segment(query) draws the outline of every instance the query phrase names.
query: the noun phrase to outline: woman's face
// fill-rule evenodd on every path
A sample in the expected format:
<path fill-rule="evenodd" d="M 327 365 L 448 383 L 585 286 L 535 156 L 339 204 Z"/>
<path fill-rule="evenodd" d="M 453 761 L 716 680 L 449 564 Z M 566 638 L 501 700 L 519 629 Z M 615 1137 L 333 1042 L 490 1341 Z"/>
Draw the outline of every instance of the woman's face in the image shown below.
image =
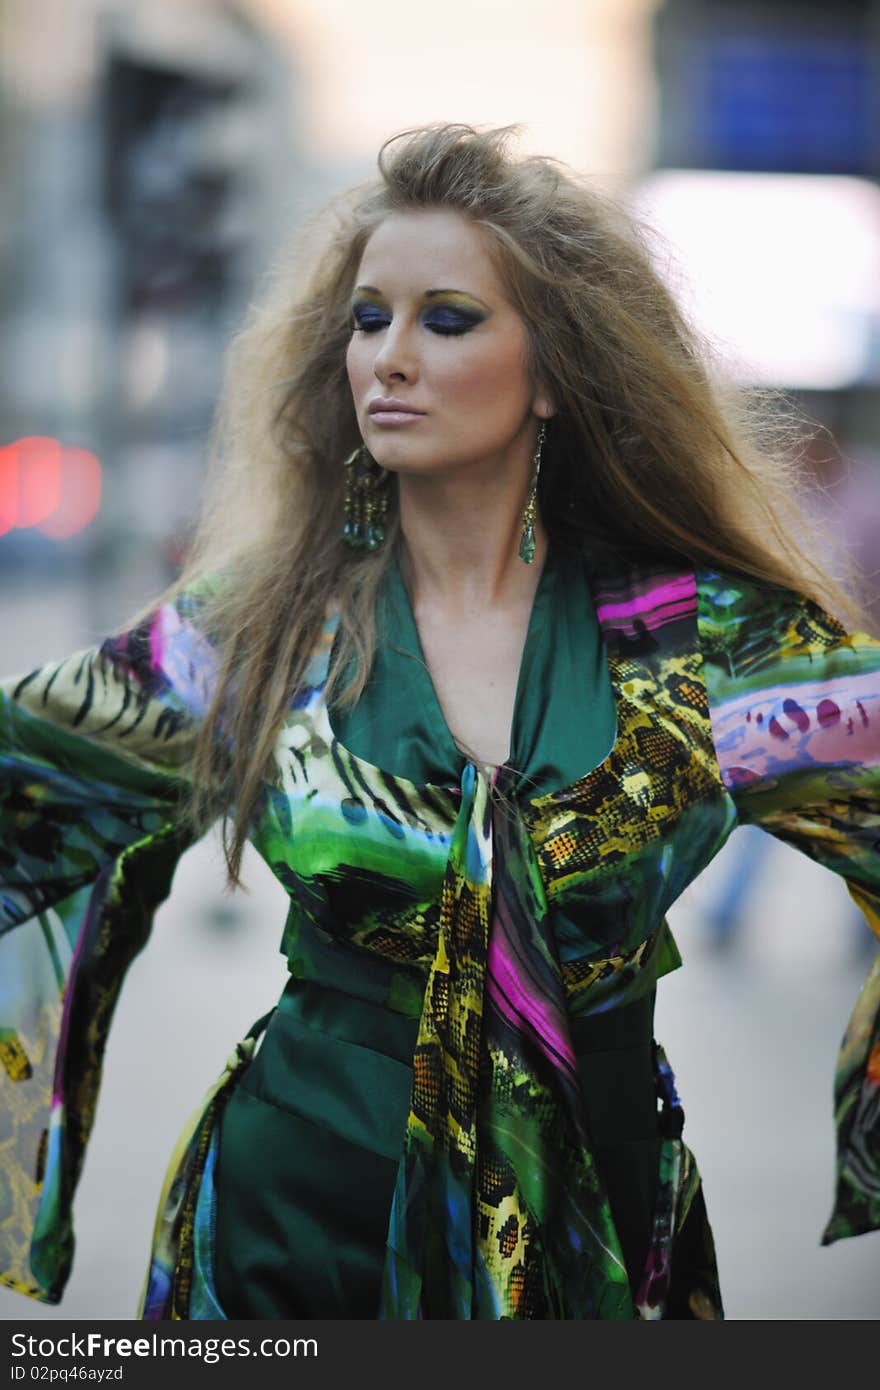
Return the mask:
<path fill-rule="evenodd" d="M 352 299 L 353 330 L 346 363 L 359 426 L 368 450 L 380 465 L 403 474 L 436 474 L 483 462 L 506 463 L 513 449 L 530 450 L 537 427 L 536 415 L 545 418 L 553 412 L 549 400 L 532 383 L 527 364 L 526 327 L 507 297 L 481 229 L 459 213 L 438 210 L 394 213 L 382 222 L 368 240 L 358 271 Z"/>

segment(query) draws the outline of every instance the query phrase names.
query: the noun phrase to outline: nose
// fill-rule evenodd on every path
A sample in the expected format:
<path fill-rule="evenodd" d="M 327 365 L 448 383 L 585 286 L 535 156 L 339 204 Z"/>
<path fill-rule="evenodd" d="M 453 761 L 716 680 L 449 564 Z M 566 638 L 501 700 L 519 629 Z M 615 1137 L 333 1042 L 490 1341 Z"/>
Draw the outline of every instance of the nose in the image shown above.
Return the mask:
<path fill-rule="evenodd" d="M 412 338 L 403 325 L 398 326 L 393 321 L 381 336 L 381 341 L 378 345 L 373 364 L 374 375 L 384 385 L 394 382 L 414 382 L 418 375 L 418 362 Z"/>

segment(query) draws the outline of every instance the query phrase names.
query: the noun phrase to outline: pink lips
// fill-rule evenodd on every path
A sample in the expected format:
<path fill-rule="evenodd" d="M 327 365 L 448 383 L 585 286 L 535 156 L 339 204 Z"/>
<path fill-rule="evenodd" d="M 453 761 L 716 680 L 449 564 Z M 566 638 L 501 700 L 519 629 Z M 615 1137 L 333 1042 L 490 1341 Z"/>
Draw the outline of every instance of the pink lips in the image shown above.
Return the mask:
<path fill-rule="evenodd" d="M 390 397 L 386 398 L 377 398 L 370 402 L 368 413 L 379 424 L 402 424 L 422 417 L 426 412 L 416 410 L 407 402 L 398 398 Z"/>

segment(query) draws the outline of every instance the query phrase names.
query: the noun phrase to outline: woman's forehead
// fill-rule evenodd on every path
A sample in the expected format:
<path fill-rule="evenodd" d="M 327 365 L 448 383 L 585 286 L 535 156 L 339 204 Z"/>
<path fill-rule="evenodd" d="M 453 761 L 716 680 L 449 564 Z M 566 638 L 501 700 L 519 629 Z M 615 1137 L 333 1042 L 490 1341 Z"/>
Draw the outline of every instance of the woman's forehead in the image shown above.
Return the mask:
<path fill-rule="evenodd" d="M 395 285 L 417 283 L 421 287 L 444 287 L 502 293 L 500 278 L 489 249 L 487 236 L 484 230 L 463 214 L 445 209 L 391 212 L 375 229 L 366 244 L 358 270 L 357 282 L 383 289 L 382 280 Z"/>

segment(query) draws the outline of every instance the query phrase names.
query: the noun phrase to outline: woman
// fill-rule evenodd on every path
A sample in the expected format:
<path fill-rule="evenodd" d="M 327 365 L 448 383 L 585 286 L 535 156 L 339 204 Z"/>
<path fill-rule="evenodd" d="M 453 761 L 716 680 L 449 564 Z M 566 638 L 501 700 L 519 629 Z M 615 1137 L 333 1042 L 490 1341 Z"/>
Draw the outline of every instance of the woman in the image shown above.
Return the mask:
<path fill-rule="evenodd" d="M 5 1151 L 7 1282 L 47 1302 L 60 1299 L 71 1258 L 70 1204 L 94 1110 L 104 1042 L 118 988 L 184 848 L 221 814 L 231 883 L 250 839 L 291 894 L 283 941 L 292 977 L 278 1004 L 237 1048 L 173 1158 L 159 1210 L 143 1317 L 602 1318 L 722 1316 L 712 1241 L 671 1071 L 651 1029 L 655 982 L 680 962 L 663 913 L 743 820 L 759 824 L 840 872 L 880 933 L 880 644 L 831 618 L 817 600 L 854 610 L 791 538 L 802 523 L 782 464 L 752 445 L 628 224 L 550 160 L 510 158 L 504 133 L 445 126 L 410 133 L 382 148 L 379 183 L 352 195 L 300 301 L 279 293 L 246 331 L 233 358 L 218 474 L 184 576 L 157 607 L 98 648 L 4 685 L 6 918 L 19 969 L 4 976 L 4 1093 L 18 1158 Z M 838 1190 L 826 1242 L 880 1225 L 879 975 L 875 966 L 856 1007 L 837 1070 Z"/>

